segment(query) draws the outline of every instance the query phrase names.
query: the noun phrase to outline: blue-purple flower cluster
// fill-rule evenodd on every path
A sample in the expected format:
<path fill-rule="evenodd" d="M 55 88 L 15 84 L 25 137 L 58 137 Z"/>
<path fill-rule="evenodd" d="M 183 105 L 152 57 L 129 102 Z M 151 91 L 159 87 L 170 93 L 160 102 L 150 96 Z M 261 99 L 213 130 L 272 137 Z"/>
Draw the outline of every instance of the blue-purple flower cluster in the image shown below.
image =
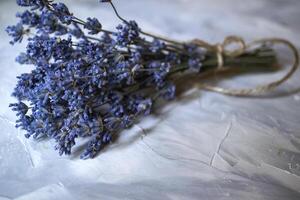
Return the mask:
<path fill-rule="evenodd" d="M 26 130 L 26 138 L 36 138 L 47 137 L 56 140 L 56 148 L 60 154 L 71 154 L 72 148 L 78 139 L 87 137 L 91 139 L 81 157 L 82 158 L 92 158 L 122 130 L 130 127 L 142 116 L 150 114 L 157 99 L 162 98 L 166 100 L 174 100 L 176 88 L 172 81 L 171 76 L 175 73 L 192 69 L 201 70 L 204 53 L 202 49 L 194 48 L 190 45 L 171 43 L 157 37 L 144 34 L 135 21 L 124 21 L 117 27 L 115 32 L 104 30 L 101 23 L 95 18 L 89 18 L 85 21 L 77 18 L 70 12 L 66 5 L 46 0 L 17 0 L 18 5 L 32 8 L 16 15 L 21 20 L 17 25 L 8 27 L 7 32 L 12 38 L 11 45 L 20 42 L 26 37 L 28 41 L 26 50 L 17 57 L 16 61 L 22 64 L 30 64 L 36 66 L 31 72 L 22 74 L 18 78 L 18 82 L 12 95 L 18 99 L 18 103 L 11 104 L 12 109 L 18 113 L 17 127 Z"/>

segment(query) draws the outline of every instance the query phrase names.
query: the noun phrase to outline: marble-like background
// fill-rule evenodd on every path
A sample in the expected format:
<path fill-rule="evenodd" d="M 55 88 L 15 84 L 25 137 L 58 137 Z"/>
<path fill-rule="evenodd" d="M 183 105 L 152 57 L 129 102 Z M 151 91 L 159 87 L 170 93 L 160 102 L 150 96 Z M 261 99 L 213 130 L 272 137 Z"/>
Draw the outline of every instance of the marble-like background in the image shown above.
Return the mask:
<path fill-rule="evenodd" d="M 242 98 L 225 96 L 195 89 L 183 97 L 165 107 L 160 116 L 151 116 L 129 130 L 124 131 L 116 144 L 111 145 L 95 159 L 83 161 L 76 156 L 66 157 L 59 157 L 53 149 L 53 144 L 48 141 L 38 143 L 24 139 L 23 132 L 14 128 L 15 117 L 8 107 L 9 102 L 15 101 L 10 95 L 16 82 L 16 75 L 29 71 L 29 67 L 20 66 L 14 62 L 15 55 L 23 49 L 24 45 L 10 46 L 4 30 L 6 26 L 15 22 L 14 14 L 19 9 L 12 0 L 0 0 L 0 173 L 0 200 L 15 199 L 63 200 L 100 199 L 154 199 L 170 200 L 187 199 L 248 199 L 255 200 L 266 199 L 271 200 L 300 199 L 300 95 L 297 91 L 300 86 L 299 72 L 273 95 L 262 98 Z M 128 19 L 135 19 L 143 29 L 182 40 L 186 40 L 198 37 L 211 42 L 218 42 L 228 35 L 242 35 L 247 40 L 264 37 L 282 37 L 290 40 L 300 47 L 300 0 L 254 0 L 250 1 L 234 0 L 115 0 L 120 13 Z M 97 0 L 64 0 L 79 17 L 97 16 L 107 29 L 113 28 L 118 22 L 111 9 L 106 5 L 99 5 Z M 232 85 L 236 84 L 249 85 L 274 79 L 282 75 L 283 71 L 275 74 L 265 74 L 256 76 L 236 77 L 220 83 Z M 290 92 L 290 96 L 281 96 L 282 92 Z M 284 51 L 284 57 L 288 58 Z"/>

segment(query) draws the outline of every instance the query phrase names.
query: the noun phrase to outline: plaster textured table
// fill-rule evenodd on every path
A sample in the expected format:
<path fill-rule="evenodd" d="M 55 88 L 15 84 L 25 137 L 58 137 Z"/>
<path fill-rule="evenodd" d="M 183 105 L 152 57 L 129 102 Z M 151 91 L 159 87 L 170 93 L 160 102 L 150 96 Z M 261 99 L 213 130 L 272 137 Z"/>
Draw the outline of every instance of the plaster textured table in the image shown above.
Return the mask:
<path fill-rule="evenodd" d="M 15 55 L 24 49 L 24 45 L 9 46 L 8 37 L 3 30 L 6 26 L 15 22 L 14 14 L 18 9 L 13 0 L 1 1 L 0 3 L 0 122 L 0 200 L 13 199 L 65 200 L 114 199 L 172 200 L 185 199 L 219 199 L 226 200 L 255 199 L 280 200 L 284 199 L 295 200 L 300 199 L 300 94 L 296 92 L 300 86 L 299 72 L 287 83 L 270 96 L 262 98 L 237 98 L 193 89 L 177 100 L 164 107 L 159 116 L 154 115 L 147 118 L 129 130 L 123 131 L 117 142 L 106 149 L 95 159 L 83 161 L 78 158 L 79 146 L 71 157 L 59 157 L 53 149 L 53 141 L 42 141 L 38 143 L 25 139 L 23 132 L 14 128 L 15 115 L 8 107 L 9 103 L 15 101 L 10 95 L 16 82 L 16 75 L 30 71 L 30 67 L 20 66 L 14 62 Z M 116 2 L 119 12 L 128 19 L 135 19 L 145 30 L 183 40 L 199 38 L 212 42 L 222 41 L 225 36 L 234 34 L 244 36 L 246 40 L 264 37 L 281 37 L 289 39 L 299 47 L 300 23 L 300 0 L 254 0 L 250 1 L 234 0 L 129 0 Z M 118 22 L 108 5 L 100 5 L 97 0 L 66 1 L 72 11 L 81 17 L 97 16 L 108 30 L 114 28 Z M 252 86 L 259 81 L 274 80 L 285 72 L 281 71 L 274 74 L 269 74 L 233 77 L 228 80 L 223 80 L 217 84 Z M 290 95 L 280 95 L 289 91 Z M 283 57 L 288 57 L 287 52 Z"/>

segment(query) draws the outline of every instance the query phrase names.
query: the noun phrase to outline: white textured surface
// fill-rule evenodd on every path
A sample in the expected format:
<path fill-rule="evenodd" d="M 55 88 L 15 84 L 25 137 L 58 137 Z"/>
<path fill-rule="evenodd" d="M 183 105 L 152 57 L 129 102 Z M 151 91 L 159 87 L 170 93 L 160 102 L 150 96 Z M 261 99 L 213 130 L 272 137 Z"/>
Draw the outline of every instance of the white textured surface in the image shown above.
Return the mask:
<path fill-rule="evenodd" d="M 294 93 L 288 96 L 272 98 L 238 98 L 194 90 L 166 107 L 160 116 L 149 117 L 133 128 L 123 132 L 118 142 L 108 148 L 95 159 L 83 161 L 76 156 L 66 157 L 59 157 L 53 149 L 51 142 L 45 141 L 38 143 L 25 139 L 22 132 L 14 128 L 15 117 L 7 105 L 15 100 L 10 96 L 16 81 L 15 76 L 30 69 L 14 63 L 14 56 L 22 49 L 22 45 L 11 47 L 8 43 L 9 39 L 3 31 L 4 27 L 14 22 L 14 14 L 18 8 L 14 5 L 14 1 L 0 1 L 0 73 L 0 200 L 13 199 L 52 199 L 79 199 L 161 199 L 165 200 L 190 199 L 266 199 L 270 200 L 293 199 L 300 199 L 300 94 Z M 129 0 L 115 1 L 121 14 L 130 19 L 136 19 L 142 27 L 147 30 L 180 39 L 191 39 L 197 37 L 213 42 L 221 41 L 226 35 L 237 34 L 249 39 L 272 36 L 283 37 L 291 40 L 299 47 L 299 32 L 300 2 L 296 0 L 254 0 L 250 1 L 234 0 Z M 108 29 L 114 27 L 117 21 L 109 7 L 105 5 L 98 5 L 96 0 L 87 0 L 75 1 L 66 1 L 72 11 L 82 17 L 88 16 L 97 16 Z M 279 91 L 296 91 L 300 84 L 299 73 Z M 244 81 L 245 77 L 234 78 L 241 83 L 251 85 L 257 81 L 251 76 Z M 264 74 L 271 79 L 278 76 Z"/>

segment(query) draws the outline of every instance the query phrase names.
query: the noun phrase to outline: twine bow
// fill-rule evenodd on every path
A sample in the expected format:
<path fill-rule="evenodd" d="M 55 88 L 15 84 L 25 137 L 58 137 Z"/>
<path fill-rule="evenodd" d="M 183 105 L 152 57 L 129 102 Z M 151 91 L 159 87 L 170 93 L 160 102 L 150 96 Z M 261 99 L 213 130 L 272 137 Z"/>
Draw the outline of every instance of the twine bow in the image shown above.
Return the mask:
<path fill-rule="evenodd" d="M 201 47 L 203 47 L 210 51 L 215 52 L 217 57 L 218 63 L 218 67 L 215 72 L 217 72 L 225 70 L 224 65 L 224 56 L 231 57 L 237 57 L 243 54 L 247 50 L 256 45 L 268 43 L 275 44 L 282 44 L 286 46 L 293 52 L 294 60 L 291 68 L 284 77 L 280 78 L 280 79 L 270 83 L 262 85 L 259 85 L 254 88 L 236 89 L 219 87 L 206 84 L 197 84 L 200 88 L 215 92 L 224 94 L 228 95 L 241 96 L 260 95 L 266 92 L 274 90 L 277 87 L 288 80 L 296 71 L 299 65 L 299 54 L 297 49 L 292 43 L 287 40 L 278 38 L 268 38 L 264 39 L 256 40 L 248 44 L 240 37 L 236 36 L 230 36 L 225 38 L 224 42 L 220 44 L 213 45 L 201 40 L 196 39 L 191 42 Z M 227 47 L 234 44 L 239 47 L 233 50 L 228 50 Z"/>

